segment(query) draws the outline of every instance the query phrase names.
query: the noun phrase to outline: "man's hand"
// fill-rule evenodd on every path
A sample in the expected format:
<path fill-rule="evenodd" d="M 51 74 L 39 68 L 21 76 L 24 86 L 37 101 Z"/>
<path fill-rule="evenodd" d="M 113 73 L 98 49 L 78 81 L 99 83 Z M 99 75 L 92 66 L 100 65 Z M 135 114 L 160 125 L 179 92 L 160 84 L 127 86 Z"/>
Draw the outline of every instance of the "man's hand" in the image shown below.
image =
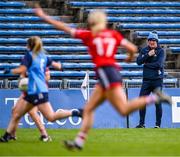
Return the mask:
<path fill-rule="evenodd" d="M 154 49 L 150 51 L 149 51 L 148 55 L 150 56 L 154 56 L 155 54 L 155 50 Z"/>

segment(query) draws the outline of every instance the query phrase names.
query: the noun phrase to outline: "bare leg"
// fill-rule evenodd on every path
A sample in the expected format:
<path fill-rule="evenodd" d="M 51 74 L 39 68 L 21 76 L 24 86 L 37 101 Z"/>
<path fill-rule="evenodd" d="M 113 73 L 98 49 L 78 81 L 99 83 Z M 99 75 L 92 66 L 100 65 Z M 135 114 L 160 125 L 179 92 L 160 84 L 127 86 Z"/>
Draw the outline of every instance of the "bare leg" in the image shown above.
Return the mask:
<path fill-rule="evenodd" d="M 105 98 L 103 89 L 99 86 L 97 86 L 93 92 L 91 96 L 84 109 L 83 115 L 83 119 L 82 124 L 80 131 L 86 133 L 86 135 L 91 127 L 92 127 L 93 123 L 94 111 L 96 108 L 97 107 L 103 102 Z"/>
<path fill-rule="evenodd" d="M 38 108 L 39 110 L 44 116 L 48 121 L 53 122 L 56 120 L 64 118 L 66 118 L 72 115 L 72 111 L 71 110 L 67 110 L 55 112 L 54 111 L 50 103 L 48 102 L 43 104 L 38 105 Z"/>
<path fill-rule="evenodd" d="M 13 111 L 13 113 L 9 124 L 7 130 L 7 132 L 11 134 L 12 132 L 13 134 L 14 130 L 15 132 L 18 125 L 20 118 L 31 109 L 33 108 L 33 105 L 29 104 L 23 99 L 21 99 L 17 105 L 15 107 Z"/>
<path fill-rule="evenodd" d="M 124 116 L 125 116 L 134 111 L 138 109 L 144 108 L 143 107 L 147 104 L 148 104 L 152 102 L 155 102 L 156 98 L 152 96 L 145 96 L 134 99 L 130 101 L 127 101 L 127 99 L 123 89 L 121 86 L 117 86 L 119 87 L 113 88 L 111 89 L 106 91 L 106 96 L 108 100 L 109 100 L 119 113 L 120 113 Z"/>
<path fill-rule="evenodd" d="M 38 112 L 38 108 L 36 107 L 32 108 L 29 112 L 29 116 L 30 115 L 32 119 L 35 123 L 41 134 L 42 135 L 48 136 L 48 134 L 44 125 L 43 125 L 41 120 L 40 117 L 37 112 Z"/>
<path fill-rule="evenodd" d="M 82 148 L 86 139 L 88 133 L 93 124 L 94 112 L 94 111 L 105 99 L 105 97 L 103 89 L 99 86 L 97 86 L 93 92 L 90 98 L 89 103 L 88 101 L 84 109 L 83 116 L 83 120 L 82 125 L 80 131 L 73 142 L 71 141 L 65 141 L 65 143 L 66 147 L 70 149 L 74 147 Z"/>
<path fill-rule="evenodd" d="M 16 105 L 17 107 L 18 105 L 24 103 L 22 102 L 26 102 L 22 100 L 23 96 L 22 98 L 22 95 L 21 95 L 15 105 L 12 109 L 12 116 L 16 109 Z M 18 122 L 16 128 L 14 128 L 14 129 L 11 133 L 11 135 L 15 137 L 16 135 L 16 131 L 18 127 Z"/>

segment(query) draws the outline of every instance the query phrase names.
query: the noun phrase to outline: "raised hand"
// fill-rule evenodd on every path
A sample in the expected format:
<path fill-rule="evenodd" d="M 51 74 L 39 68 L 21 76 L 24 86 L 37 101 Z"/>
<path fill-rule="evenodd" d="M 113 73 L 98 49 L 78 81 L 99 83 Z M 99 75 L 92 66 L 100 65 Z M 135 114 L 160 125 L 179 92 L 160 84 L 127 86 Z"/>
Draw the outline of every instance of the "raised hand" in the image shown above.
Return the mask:
<path fill-rule="evenodd" d="M 40 6 L 39 4 L 35 4 L 35 8 L 34 11 L 36 15 L 40 17 L 44 17 L 46 15 L 43 10 Z"/>

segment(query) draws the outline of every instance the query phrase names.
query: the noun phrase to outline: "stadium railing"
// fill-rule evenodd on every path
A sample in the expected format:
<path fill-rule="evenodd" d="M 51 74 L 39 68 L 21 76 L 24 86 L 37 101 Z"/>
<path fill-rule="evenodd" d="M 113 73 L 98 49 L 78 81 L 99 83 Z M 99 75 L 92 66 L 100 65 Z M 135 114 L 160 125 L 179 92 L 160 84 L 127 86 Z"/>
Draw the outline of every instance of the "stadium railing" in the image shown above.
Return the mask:
<path fill-rule="evenodd" d="M 76 88 L 81 88 L 81 87 L 83 80 L 74 80 L 64 79 L 62 80 L 50 80 L 48 83 L 49 88 L 55 88 L 64 89 L 68 88 L 69 89 Z M 124 87 L 127 88 L 140 88 L 142 84 L 142 80 L 140 79 L 134 79 L 130 80 L 123 80 Z M 169 88 L 175 88 L 179 87 L 178 80 L 179 79 L 164 79 L 164 87 Z M 18 88 L 18 81 L 16 80 L 11 80 L 13 81 L 8 81 L 7 86 L 7 88 L 13 89 L 14 88 Z M 94 88 L 94 86 L 97 82 L 97 80 L 94 80 L 90 79 L 89 82 L 90 88 Z M 4 83 L 1 79 L 0 82 L 0 88 L 5 88 Z"/>

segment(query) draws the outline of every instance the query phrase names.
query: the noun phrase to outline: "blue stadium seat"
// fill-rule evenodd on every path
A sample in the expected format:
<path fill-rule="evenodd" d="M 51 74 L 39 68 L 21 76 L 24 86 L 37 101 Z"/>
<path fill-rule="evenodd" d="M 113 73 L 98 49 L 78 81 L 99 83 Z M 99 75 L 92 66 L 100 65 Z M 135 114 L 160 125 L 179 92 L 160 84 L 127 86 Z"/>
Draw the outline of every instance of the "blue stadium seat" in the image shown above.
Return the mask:
<path fill-rule="evenodd" d="M 15 2 L 0 2 L 0 7 L 22 7 L 26 6 L 26 4 L 22 2 L 17 2 L 13 1 Z"/>
<path fill-rule="evenodd" d="M 88 49 L 84 46 L 45 46 L 44 48 L 46 49 L 44 50 L 56 52 L 57 51 L 62 52 L 60 51 L 65 52 L 86 52 L 87 50 Z M 21 52 L 19 51 L 23 52 L 21 51 L 25 52 L 27 49 L 26 47 L 20 46 L 10 46 L 8 47 L 4 46 L 0 46 L 0 52 L 8 52 L 6 51 L 11 52 Z"/>
<path fill-rule="evenodd" d="M 47 55 L 50 57 L 54 60 L 63 60 L 61 61 L 66 60 L 89 60 L 92 58 L 88 55 Z M 15 60 L 19 60 L 17 61 L 21 60 L 24 55 L 16 55 L 12 54 L 14 55 L 0 55 L 0 61 Z M 116 54 L 116 59 L 121 60 L 122 60 L 126 59 L 127 55 L 123 54 L 118 54 L 117 56 Z"/>
<path fill-rule="evenodd" d="M 31 22 L 38 22 L 43 20 L 39 17 L 35 16 L 0 16 L 0 22 L 24 22 L 22 21 L 26 22 L 28 21 Z M 61 19 L 58 17 L 52 17 L 55 19 Z"/>
<path fill-rule="evenodd" d="M 63 67 L 66 69 L 79 68 L 79 69 L 83 68 L 81 69 L 86 68 L 84 69 L 89 68 L 87 69 L 91 68 L 91 69 L 95 67 L 93 63 L 63 63 Z M 142 67 L 143 66 L 139 66 L 135 63 L 128 64 L 126 63 L 118 63 L 118 65 L 125 69 L 138 69 L 136 68 L 141 69 Z"/>
<path fill-rule="evenodd" d="M 172 29 L 180 29 L 180 24 L 176 23 L 178 24 L 171 24 L 167 23 L 169 24 L 121 24 L 117 26 L 119 29 L 169 29 L 167 30 Z"/>
<path fill-rule="evenodd" d="M 180 3 L 178 2 L 171 2 L 171 1 L 164 3 L 166 2 L 142 2 L 138 1 L 128 2 L 109 2 L 105 1 L 101 2 L 96 2 L 84 1 L 85 2 L 76 1 L 78 2 L 74 1 L 70 1 L 69 4 L 73 7 L 117 7 L 115 8 L 120 7 L 180 7 Z"/>
<path fill-rule="evenodd" d="M 86 71 L 66 71 L 62 72 L 56 71 L 51 71 L 51 76 L 54 77 L 84 77 L 86 73 Z M 142 77 L 142 71 L 121 71 L 120 74 L 121 72 L 122 76 L 127 77 Z M 95 77 L 95 73 L 91 71 L 89 73 L 90 77 Z"/>
<path fill-rule="evenodd" d="M 159 43 L 162 44 L 180 44 L 180 39 L 159 39 Z"/>
<path fill-rule="evenodd" d="M 33 13 L 33 9 L 0 9 L 0 14 L 32 14 Z"/>
<path fill-rule="evenodd" d="M 150 9 L 152 10 L 138 9 L 133 10 L 131 9 L 105 9 L 104 11 L 108 14 L 116 15 L 119 14 L 180 14 L 180 10 L 170 10 L 168 9 L 169 10 L 152 9 L 154 10 Z M 93 9 L 86 9 L 85 11 L 89 12 L 95 10 Z"/>
<path fill-rule="evenodd" d="M 180 36 L 180 31 L 157 31 L 159 37 L 160 36 Z M 136 31 L 137 35 L 140 36 L 148 36 L 148 35 L 150 31 Z"/>
<path fill-rule="evenodd" d="M 51 76 L 58 77 L 84 77 L 86 73 L 86 71 L 68 71 L 62 72 L 56 71 L 52 71 L 51 74 Z M 142 71 L 124 71 L 126 70 L 120 72 L 123 77 L 142 77 Z M 90 77 L 95 77 L 95 73 L 91 71 L 89 73 Z M 167 73 L 164 74 L 167 75 Z"/>
<path fill-rule="evenodd" d="M 95 67 L 93 63 L 63 63 L 63 68 L 66 69 L 93 69 Z M 124 69 L 142 69 L 142 66 L 139 66 L 135 63 L 128 64 L 126 63 L 119 63 L 118 65 L 122 67 Z M 0 63 L 0 69 L 11 68 L 15 68 L 21 64 L 17 63 Z"/>
<path fill-rule="evenodd" d="M 54 77 L 84 77 L 86 73 L 86 71 L 62 71 L 64 72 L 58 71 L 51 71 L 51 76 Z M 120 72 L 123 77 L 142 77 L 142 71 L 122 71 Z M 0 71 L 0 77 L 15 77 L 13 76 L 17 77 L 17 75 L 10 74 L 6 74 L 8 75 L 3 74 L 3 71 Z M 89 73 L 90 77 L 95 77 L 95 72 L 90 71 Z"/>
<path fill-rule="evenodd" d="M 170 16 L 164 17 L 156 17 L 152 16 L 154 17 L 108 17 L 108 21 L 111 22 L 180 22 L 180 17 L 168 17 Z"/>
<path fill-rule="evenodd" d="M 68 38 L 42 38 L 43 43 L 46 44 L 82 44 L 82 41 L 78 39 Z M 0 43 L 5 44 L 27 44 L 27 39 L 19 38 L 0 38 Z"/>
<path fill-rule="evenodd" d="M 6 31 L 0 30 L 0 36 L 32 36 L 36 35 L 40 36 L 51 35 L 65 35 L 66 33 L 62 31 L 54 30 L 45 30 L 41 31 L 37 30 L 31 30 L 21 31 L 17 30 L 13 31 L 14 30 L 10 31 Z"/>
<path fill-rule="evenodd" d="M 40 24 L 42 23 L 38 24 L 34 24 L 24 23 L 23 24 L 19 23 L 5 23 L 7 24 L 3 23 L 0 23 L 0 29 L 53 29 L 55 28 L 51 25 L 47 24 Z M 75 24 L 69 24 L 69 26 L 73 27 L 77 27 L 76 26 Z"/>
<path fill-rule="evenodd" d="M 178 53 L 179 55 L 180 51 L 180 47 L 170 47 L 171 52 L 174 53 Z"/>

